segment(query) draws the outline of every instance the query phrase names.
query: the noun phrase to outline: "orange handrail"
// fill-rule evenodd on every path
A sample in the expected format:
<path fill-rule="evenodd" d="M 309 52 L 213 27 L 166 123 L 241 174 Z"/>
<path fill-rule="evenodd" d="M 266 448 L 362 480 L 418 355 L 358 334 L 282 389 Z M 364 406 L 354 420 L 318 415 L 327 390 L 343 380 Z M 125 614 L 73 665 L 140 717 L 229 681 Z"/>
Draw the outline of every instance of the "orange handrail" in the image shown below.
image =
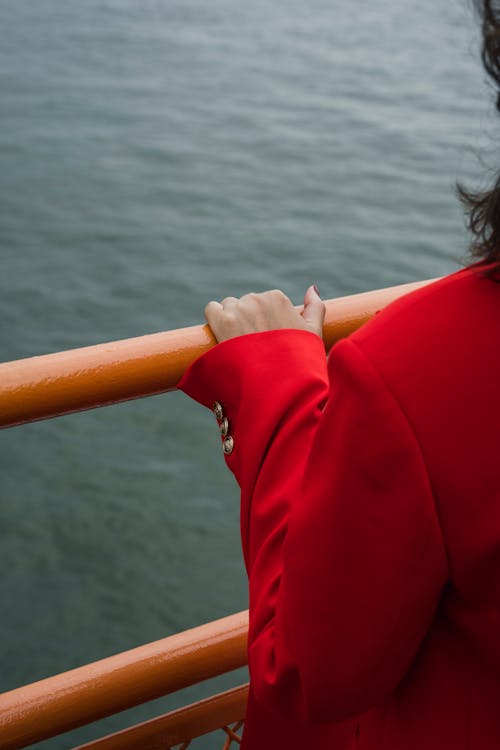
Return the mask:
<path fill-rule="evenodd" d="M 131 707 L 176 691 L 214 676 L 237 669 L 247 663 L 246 645 L 248 625 L 248 612 L 244 611 L 63 673 L 5 693 L 0 696 L 0 749 L 11 750 L 21 748 Z"/>
<path fill-rule="evenodd" d="M 191 327 L 51 354 L 28 358 L 0 364 L 0 427 L 7 427 L 173 390 L 184 372 L 194 359 L 214 345 L 215 341 L 208 325 Z M 376 312 L 397 298 L 434 280 L 429 279 L 326 301 L 327 311 L 323 334 L 327 350 L 339 339 L 348 335 L 365 322 Z"/>

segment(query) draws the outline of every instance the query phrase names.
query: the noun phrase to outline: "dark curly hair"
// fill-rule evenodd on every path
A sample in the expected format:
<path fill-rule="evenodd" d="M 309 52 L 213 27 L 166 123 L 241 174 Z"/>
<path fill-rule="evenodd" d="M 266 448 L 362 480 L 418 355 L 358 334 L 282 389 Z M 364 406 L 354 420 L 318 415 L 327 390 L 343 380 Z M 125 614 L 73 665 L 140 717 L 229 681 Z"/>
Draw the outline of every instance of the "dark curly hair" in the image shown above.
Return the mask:
<path fill-rule="evenodd" d="M 457 181 L 455 189 L 456 193 L 466 212 L 468 228 L 472 234 L 472 240 L 468 249 L 471 263 L 475 260 L 482 267 L 481 274 L 500 283 L 500 173 L 493 187 L 485 191 L 470 191 Z M 499 89 L 496 101 L 496 108 L 500 113 L 500 0 L 474 0 L 475 9 L 479 15 L 482 29 L 482 42 L 481 57 L 485 70 Z"/>

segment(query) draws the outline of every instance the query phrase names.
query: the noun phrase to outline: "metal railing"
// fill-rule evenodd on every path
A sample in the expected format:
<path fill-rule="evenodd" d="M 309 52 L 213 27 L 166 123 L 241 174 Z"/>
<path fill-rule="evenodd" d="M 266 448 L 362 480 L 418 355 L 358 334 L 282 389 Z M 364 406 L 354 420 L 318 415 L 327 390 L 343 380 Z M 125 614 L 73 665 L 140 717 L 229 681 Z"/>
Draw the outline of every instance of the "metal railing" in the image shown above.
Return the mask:
<path fill-rule="evenodd" d="M 245 665 L 248 612 L 242 612 L 2 694 L 0 698 L 0 749 L 22 748 Z M 192 361 L 216 343 L 207 325 L 182 329 L 0 364 L 0 427 L 7 427 L 173 390 Z M 224 750 L 240 742 L 239 732 L 244 720 L 248 685 L 243 685 L 84 745 L 77 749 L 114 750 L 120 749 L 165 750 L 176 747 L 185 750 L 194 738 L 218 729 L 223 731 Z M 432 281 L 432 279 L 326 301 L 326 314 L 323 336 L 327 350 L 338 340 L 350 334 L 391 301 Z"/>
<path fill-rule="evenodd" d="M 21 748 L 176 691 L 246 665 L 246 640 L 249 614 L 245 611 L 130 650 L 2 694 L 0 698 L 0 747 L 4 750 Z M 159 733 L 170 739 L 161 746 L 168 747 L 185 740 L 186 718 L 192 722 L 193 737 L 244 717 L 245 687 L 218 696 L 209 701 L 176 711 L 115 736 L 101 740 L 94 746 L 104 748 L 153 747 Z M 217 715 L 216 727 L 211 726 L 211 712 Z M 130 737 L 141 739 L 136 745 L 130 745 Z"/>

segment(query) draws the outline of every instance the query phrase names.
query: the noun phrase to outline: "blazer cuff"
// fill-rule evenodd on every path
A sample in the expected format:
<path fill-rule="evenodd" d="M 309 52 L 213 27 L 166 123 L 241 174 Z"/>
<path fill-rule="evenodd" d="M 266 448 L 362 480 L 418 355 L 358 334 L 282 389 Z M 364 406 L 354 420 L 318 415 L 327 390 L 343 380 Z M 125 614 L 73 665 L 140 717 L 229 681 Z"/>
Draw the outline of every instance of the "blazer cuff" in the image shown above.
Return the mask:
<path fill-rule="evenodd" d="M 196 359 L 182 377 L 177 387 L 202 405 L 217 412 L 215 415 L 222 431 L 221 440 L 226 460 L 241 486 L 242 473 L 239 469 L 239 456 L 245 451 L 245 467 L 253 474 L 252 457 L 257 460 L 256 453 L 261 454 L 284 413 L 299 395 L 305 384 L 318 380 L 322 391 L 328 382 L 326 354 L 323 342 L 315 333 L 297 329 L 280 329 L 235 337 L 220 343 Z"/>

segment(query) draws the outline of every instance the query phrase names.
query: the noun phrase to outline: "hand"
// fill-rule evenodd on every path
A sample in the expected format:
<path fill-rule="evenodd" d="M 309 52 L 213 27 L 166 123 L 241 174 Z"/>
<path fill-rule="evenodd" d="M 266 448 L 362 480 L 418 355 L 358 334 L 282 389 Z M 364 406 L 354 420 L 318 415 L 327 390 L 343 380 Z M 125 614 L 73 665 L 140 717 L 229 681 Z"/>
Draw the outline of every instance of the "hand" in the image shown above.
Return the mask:
<path fill-rule="evenodd" d="M 289 328 L 310 331 L 322 337 L 322 330 L 325 313 L 325 306 L 313 285 L 307 289 L 304 299 L 304 307 L 302 311 L 297 310 L 286 295 L 281 290 L 274 290 L 261 293 L 249 293 L 238 299 L 234 297 L 227 297 L 222 302 L 210 301 L 205 308 L 205 317 L 216 338 L 219 343 L 225 340 L 250 333 Z"/>

